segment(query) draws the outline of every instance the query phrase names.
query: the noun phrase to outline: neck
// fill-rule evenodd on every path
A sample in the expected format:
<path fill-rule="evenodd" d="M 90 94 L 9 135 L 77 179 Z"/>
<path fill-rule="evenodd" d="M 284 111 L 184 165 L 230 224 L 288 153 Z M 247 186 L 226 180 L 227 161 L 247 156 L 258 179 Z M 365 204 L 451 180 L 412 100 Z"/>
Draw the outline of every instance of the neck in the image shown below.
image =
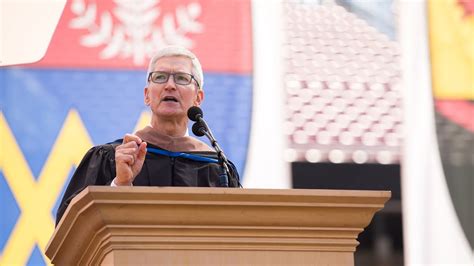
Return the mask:
<path fill-rule="evenodd" d="M 153 129 L 155 131 L 161 134 L 166 135 L 172 137 L 182 137 L 185 135 L 187 127 L 187 118 L 178 120 L 174 119 L 159 118 L 153 117 L 150 125 Z"/>

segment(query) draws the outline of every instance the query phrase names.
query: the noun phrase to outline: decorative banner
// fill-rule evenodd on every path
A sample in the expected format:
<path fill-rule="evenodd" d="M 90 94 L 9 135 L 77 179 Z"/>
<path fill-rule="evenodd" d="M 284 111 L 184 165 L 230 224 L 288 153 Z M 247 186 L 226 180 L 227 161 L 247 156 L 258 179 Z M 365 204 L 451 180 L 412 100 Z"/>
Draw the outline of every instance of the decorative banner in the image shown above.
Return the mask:
<path fill-rule="evenodd" d="M 204 69 L 205 80 L 204 84 L 205 98 L 202 108 L 209 124 L 228 158 L 235 163 L 240 173 L 244 173 L 249 136 L 252 101 L 252 38 L 250 0 L 178 0 L 174 1 L 142 0 L 138 1 L 70 0 L 66 5 L 45 57 L 36 64 L 0 69 L 0 199 L 2 203 L 0 225 L 0 265 L 46 265 L 50 262 L 44 255 L 45 247 L 54 229 L 54 218 L 58 205 L 69 179 L 85 153 L 92 146 L 112 141 L 149 123 L 149 114 L 143 103 L 143 90 L 145 83 L 148 60 L 155 50 L 167 44 L 179 44 L 187 47 L 199 57 Z"/>
<path fill-rule="evenodd" d="M 162 1 L 157 0 L 123 1 L 117 0 L 111 1 L 73 0 L 68 2 L 47 53 L 45 57 L 37 66 L 88 68 L 138 69 L 143 70 L 155 50 L 166 45 L 174 44 L 183 46 L 193 51 L 198 56 L 205 71 L 218 72 L 243 73 L 248 74 L 252 69 L 251 22 L 250 1 L 238 0 L 226 1 L 214 0 L 200 1 L 184 0 Z"/>

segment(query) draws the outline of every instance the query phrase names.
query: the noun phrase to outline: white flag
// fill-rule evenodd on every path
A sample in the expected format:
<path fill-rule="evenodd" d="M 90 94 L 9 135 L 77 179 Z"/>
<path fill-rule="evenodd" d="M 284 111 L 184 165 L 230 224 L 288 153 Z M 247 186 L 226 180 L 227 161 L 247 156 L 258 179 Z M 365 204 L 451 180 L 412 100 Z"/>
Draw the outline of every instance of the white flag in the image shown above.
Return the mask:
<path fill-rule="evenodd" d="M 453 198 L 453 191 L 449 181 L 449 177 L 443 166 L 438 143 L 435 119 L 435 103 L 447 95 L 442 93 L 438 87 L 446 71 L 437 68 L 441 63 L 458 74 L 465 70 L 472 71 L 472 59 L 470 52 L 459 61 L 450 56 L 435 57 L 444 48 L 436 40 L 449 41 L 451 32 L 456 30 L 453 26 L 437 20 L 437 12 L 445 18 L 451 18 L 462 24 L 463 11 L 461 1 L 451 0 L 422 1 L 407 0 L 399 2 L 400 13 L 399 34 L 402 47 L 403 88 L 404 96 L 404 140 L 402 168 L 402 192 L 405 257 L 406 265 L 474 265 L 474 259 L 472 243 L 472 224 L 467 223 L 473 216 L 472 190 L 474 177 L 464 169 L 466 186 L 465 195 L 455 195 L 466 201 L 464 209 L 455 207 L 456 202 Z M 463 91 L 470 91 L 469 77 L 464 85 L 459 85 L 459 76 L 444 78 L 450 88 L 444 88 L 445 92 L 459 89 Z M 449 101 L 458 101 L 469 106 L 473 104 L 468 94 L 451 93 Z M 474 47 L 474 43 L 468 39 L 472 43 L 465 46 L 456 40 L 457 45 L 447 48 L 458 53 L 465 47 Z M 465 127 L 469 137 L 469 126 L 461 123 L 459 127 Z M 458 65 L 467 61 L 467 65 Z M 457 15 L 462 18 L 454 19 Z M 442 61 L 449 58 L 449 62 Z"/>

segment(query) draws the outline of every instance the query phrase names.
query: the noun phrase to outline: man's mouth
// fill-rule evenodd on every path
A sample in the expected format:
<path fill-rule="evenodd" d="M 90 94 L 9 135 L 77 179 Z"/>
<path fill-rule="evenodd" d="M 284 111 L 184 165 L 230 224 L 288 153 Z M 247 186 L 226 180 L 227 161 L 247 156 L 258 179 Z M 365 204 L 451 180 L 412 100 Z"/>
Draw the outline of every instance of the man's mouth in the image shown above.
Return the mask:
<path fill-rule="evenodd" d="M 170 96 L 166 96 L 161 100 L 164 102 L 178 102 L 178 99 L 176 97 Z"/>

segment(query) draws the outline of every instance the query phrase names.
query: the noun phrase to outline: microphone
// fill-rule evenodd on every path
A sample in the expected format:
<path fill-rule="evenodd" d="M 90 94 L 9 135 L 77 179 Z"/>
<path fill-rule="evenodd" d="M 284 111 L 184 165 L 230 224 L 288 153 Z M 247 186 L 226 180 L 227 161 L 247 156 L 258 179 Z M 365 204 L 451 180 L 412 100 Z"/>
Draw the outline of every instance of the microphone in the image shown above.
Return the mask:
<path fill-rule="evenodd" d="M 192 131 L 196 136 L 200 137 L 205 135 L 205 126 L 201 123 L 199 122 L 195 122 L 197 123 L 194 123 L 192 127 Z"/>
<path fill-rule="evenodd" d="M 203 117 L 203 113 L 201 109 L 202 108 L 200 108 L 196 106 L 193 106 L 189 108 L 187 114 L 189 119 L 196 122 L 197 121 L 201 118 Z"/>
<path fill-rule="evenodd" d="M 201 136 L 205 135 L 209 140 L 214 149 L 217 153 L 219 162 L 222 168 L 222 171 L 220 175 L 220 187 L 229 187 L 229 180 L 230 172 L 228 167 L 229 163 L 224 153 L 218 144 L 216 140 L 206 122 L 203 118 L 203 114 L 202 109 L 196 106 L 192 106 L 194 107 L 189 108 L 187 114 L 189 119 L 195 122 L 192 128 L 192 132 L 197 136 Z"/>

